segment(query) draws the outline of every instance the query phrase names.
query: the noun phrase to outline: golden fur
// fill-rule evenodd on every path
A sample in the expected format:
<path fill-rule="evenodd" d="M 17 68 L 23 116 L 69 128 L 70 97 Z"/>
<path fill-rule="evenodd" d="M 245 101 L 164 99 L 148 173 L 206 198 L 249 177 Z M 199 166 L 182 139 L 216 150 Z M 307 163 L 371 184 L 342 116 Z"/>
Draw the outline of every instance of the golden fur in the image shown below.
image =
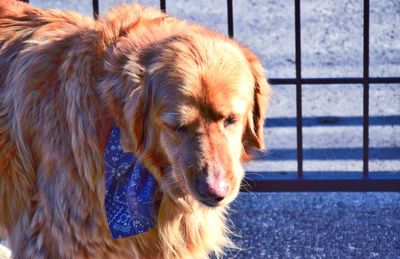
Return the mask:
<path fill-rule="evenodd" d="M 197 25 L 190 25 L 155 10 L 143 8 L 137 5 L 122 5 L 96 21 L 74 13 L 55 10 L 39 10 L 23 3 L 11 0 L 1 0 L 0 5 L 0 231 L 7 235 L 14 258 L 205 258 L 212 254 L 221 255 L 224 247 L 232 245 L 227 235 L 226 216 L 228 205 L 237 195 L 243 175 L 242 163 L 253 148 L 263 149 L 263 123 L 270 90 L 260 62 L 251 52 L 232 40 Z M 115 123 L 121 129 L 124 149 L 135 153 L 157 179 L 164 193 L 156 227 L 149 232 L 133 237 L 114 240 L 110 237 L 104 211 L 104 182 L 103 153 L 109 132 Z M 221 201 L 211 205 L 199 192 L 195 182 L 200 176 L 212 190 L 228 189 Z"/>

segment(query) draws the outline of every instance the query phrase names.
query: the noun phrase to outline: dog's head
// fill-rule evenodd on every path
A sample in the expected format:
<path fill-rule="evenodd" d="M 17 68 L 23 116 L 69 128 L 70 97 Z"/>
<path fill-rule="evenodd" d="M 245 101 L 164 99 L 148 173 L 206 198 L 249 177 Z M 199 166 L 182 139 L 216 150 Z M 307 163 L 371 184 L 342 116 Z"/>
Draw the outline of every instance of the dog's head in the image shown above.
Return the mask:
<path fill-rule="evenodd" d="M 264 149 L 263 124 L 269 96 L 269 86 L 265 78 L 262 66 L 254 54 L 233 41 L 216 35 L 206 35 L 198 34 L 171 37 L 127 59 L 125 67 L 127 82 L 126 89 L 131 89 L 124 103 L 124 121 L 126 128 L 123 132 L 123 140 L 128 148 L 133 149 L 158 180 L 164 192 L 174 198 L 188 195 L 204 204 L 212 207 L 227 204 L 237 196 L 244 173 L 241 163 L 247 158 L 252 149 Z"/>

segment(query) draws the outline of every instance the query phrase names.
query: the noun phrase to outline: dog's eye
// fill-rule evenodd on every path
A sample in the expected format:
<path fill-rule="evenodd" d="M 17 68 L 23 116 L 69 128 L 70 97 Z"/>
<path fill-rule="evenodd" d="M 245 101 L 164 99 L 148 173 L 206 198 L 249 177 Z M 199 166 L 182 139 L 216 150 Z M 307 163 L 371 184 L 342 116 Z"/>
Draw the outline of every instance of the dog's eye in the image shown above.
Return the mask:
<path fill-rule="evenodd" d="M 183 133 L 187 131 L 187 126 L 186 126 L 182 124 L 181 124 L 175 128 L 175 132 L 179 133 Z"/>
<path fill-rule="evenodd" d="M 186 125 L 182 124 L 168 123 L 164 122 L 163 124 L 165 128 L 171 132 L 172 133 L 182 133 L 186 132 L 188 127 Z"/>
<path fill-rule="evenodd" d="M 235 116 L 230 116 L 224 119 L 224 127 L 227 127 L 236 123 L 237 121 L 237 117 Z"/>

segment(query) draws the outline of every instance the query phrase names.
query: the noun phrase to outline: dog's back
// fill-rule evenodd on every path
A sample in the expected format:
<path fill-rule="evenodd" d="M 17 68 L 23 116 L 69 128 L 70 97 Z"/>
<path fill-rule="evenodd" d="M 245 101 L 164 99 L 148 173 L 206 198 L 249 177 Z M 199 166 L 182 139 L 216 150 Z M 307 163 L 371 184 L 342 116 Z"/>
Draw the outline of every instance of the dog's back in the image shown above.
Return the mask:
<path fill-rule="evenodd" d="M 102 153 L 99 148 L 98 131 L 106 117 L 96 87 L 102 75 L 105 47 L 105 37 L 115 38 L 114 34 L 123 33 L 123 25 L 129 27 L 138 14 L 131 11 L 140 11 L 138 7 L 125 8 L 123 13 L 116 12 L 107 32 L 102 30 L 102 24 L 74 13 L 55 10 L 39 10 L 21 2 L 12 0 L 0 0 L 0 232 L 4 231 L 8 238 L 15 258 L 120 258 L 137 253 L 135 239 L 111 241 L 107 229 L 107 224 L 102 203 L 104 192 L 103 182 L 98 179 L 103 171 Z M 149 17 L 154 17 L 153 12 L 142 12 Z"/>
<path fill-rule="evenodd" d="M 67 62 L 78 60 L 79 52 L 83 50 L 79 47 L 74 51 L 69 51 L 70 57 L 62 57 L 64 51 L 75 48 L 73 39 L 80 36 L 73 33 L 89 29 L 93 26 L 93 21 L 83 18 L 76 14 L 57 11 L 41 11 L 19 1 L 9 0 L 1 0 L 0 5 L 0 226 L 10 233 L 11 227 L 15 227 L 23 214 L 31 209 L 36 198 L 38 180 L 37 167 L 42 166 L 37 162 L 44 159 L 44 151 L 34 147 L 35 138 L 45 147 L 44 140 L 49 139 L 49 132 L 53 131 L 61 134 L 59 138 L 70 138 L 65 132 L 59 132 L 66 128 L 64 120 L 66 111 L 65 104 L 60 101 L 62 91 L 59 86 L 60 75 L 58 71 L 61 66 L 75 66 Z M 59 139 L 48 140 L 57 144 L 62 145 Z M 85 62 L 86 58 L 82 57 L 79 61 Z M 85 47 L 84 40 L 79 43 Z M 88 59 L 93 57 L 87 54 Z"/>
<path fill-rule="evenodd" d="M 26 191 L 31 188 L 31 183 L 28 175 L 24 174 L 23 168 L 24 164 L 20 159 L 16 141 L 13 137 L 12 128 L 13 106 L 13 94 L 6 84 L 6 79 L 10 71 L 10 69 L 18 54 L 24 48 L 23 35 L 22 31 L 34 29 L 22 25 L 23 22 L 21 18 L 26 14 L 34 10 L 24 3 L 6 0 L 0 2 L 0 212 L 0 225 L 5 226 L 10 226 L 14 221 L 16 217 L 27 204 L 27 195 Z M 16 188 L 22 188 L 17 193 Z M 19 27 L 17 20 L 21 20 Z M 29 163 L 29 160 L 24 163 Z"/>

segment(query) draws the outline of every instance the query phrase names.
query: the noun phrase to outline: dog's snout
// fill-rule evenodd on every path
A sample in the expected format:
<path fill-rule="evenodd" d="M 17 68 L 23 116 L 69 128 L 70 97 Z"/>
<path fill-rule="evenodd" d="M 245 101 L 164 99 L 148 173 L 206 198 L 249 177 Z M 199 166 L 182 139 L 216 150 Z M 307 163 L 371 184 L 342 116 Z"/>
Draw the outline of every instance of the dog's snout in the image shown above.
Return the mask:
<path fill-rule="evenodd" d="M 228 185 L 226 181 L 222 180 L 215 180 L 209 183 L 207 182 L 206 178 L 199 178 L 198 180 L 197 178 L 196 186 L 199 193 L 205 200 L 208 205 L 216 205 L 216 204 L 224 199 L 228 192 Z"/>

